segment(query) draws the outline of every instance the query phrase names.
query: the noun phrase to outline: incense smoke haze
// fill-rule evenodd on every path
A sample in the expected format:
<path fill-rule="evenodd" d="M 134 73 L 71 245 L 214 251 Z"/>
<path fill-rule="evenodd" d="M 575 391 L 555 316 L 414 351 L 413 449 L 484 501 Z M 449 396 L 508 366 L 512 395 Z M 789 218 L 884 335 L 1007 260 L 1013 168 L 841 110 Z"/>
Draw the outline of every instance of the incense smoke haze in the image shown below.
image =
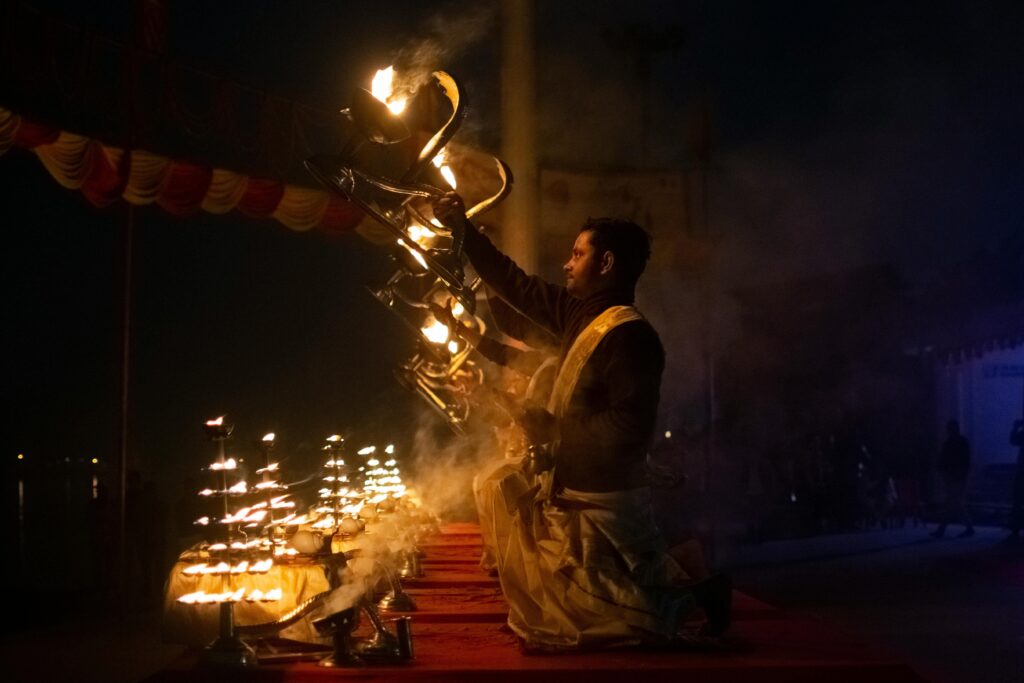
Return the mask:
<path fill-rule="evenodd" d="M 453 6 L 428 18 L 416 37 L 394 54 L 395 68 L 409 92 L 413 92 L 428 81 L 432 72 L 439 69 L 452 69 L 452 63 L 487 36 L 494 27 L 498 8 L 492 1 L 484 3 L 458 7 Z"/>
<path fill-rule="evenodd" d="M 469 425 L 471 430 L 464 435 L 453 437 L 447 432 L 440 432 L 437 428 L 438 417 L 424 409 L 419 418 L 412 451 L 413 466 L 415 477 L 412 485 L 420 495 L 424 504 L 429 511 L 446 521 L 475 519 L 476 515 L 473 497 L 473 479 L 487 462 L 503 457 L 495 445 L 491 426 L 483 420 L 471 419 Z"/>

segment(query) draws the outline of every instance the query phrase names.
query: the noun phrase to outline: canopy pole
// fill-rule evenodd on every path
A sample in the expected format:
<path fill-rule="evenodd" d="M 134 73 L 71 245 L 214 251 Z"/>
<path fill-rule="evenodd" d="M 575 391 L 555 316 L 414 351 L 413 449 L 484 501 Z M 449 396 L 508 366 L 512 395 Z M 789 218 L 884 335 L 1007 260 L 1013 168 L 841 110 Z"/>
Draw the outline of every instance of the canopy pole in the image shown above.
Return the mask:
<path fill-rule="evenodd" d="M 126 202 L 122 223 L 123 243 L 122 318 L 120 403 L 119 410 L 119 446 L 118 469 L 119 507 L 118 516 L 119 590 L 120 597 L 119 602 L 122 615 L 127 609 L 128 582 L 129 578 L 127 551 L 127 493 L 129 405 L 130 359 L 132 319 L 133 242 L 135 223 L 135 206 Z"/>

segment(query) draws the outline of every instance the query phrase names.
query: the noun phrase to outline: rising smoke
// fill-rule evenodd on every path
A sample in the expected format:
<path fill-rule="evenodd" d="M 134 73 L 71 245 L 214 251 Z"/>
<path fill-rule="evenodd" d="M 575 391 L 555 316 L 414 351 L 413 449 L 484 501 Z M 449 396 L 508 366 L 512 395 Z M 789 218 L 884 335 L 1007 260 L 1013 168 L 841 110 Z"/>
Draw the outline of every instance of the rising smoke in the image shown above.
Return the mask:
<path fill-rule="evenodd" d="M 496 444 L 491 425 L 485 420 L 471 420 L 467 434 L 455 437 L 444 427 L 439 430 L 437 417 L 424 409 L 419 416 L 412 452 L 415 487 L 431 513 L 446 521 L 475 520 L 476 516 L 473 494 L 473 479 L 487 462 L 502 457 Z"/>
<path fill-rule="evenodd" d="M 469 49 L 488 36 L 496 22 L 497 6 L 496 2 L 484 2 L 475 5 L 453 4 L 428 18 L 418 35 L 396 52 L 393 60 L 400 79 L 399 87 L 409 94 L 428 82 L 433 71 L 446 68 Z"/>

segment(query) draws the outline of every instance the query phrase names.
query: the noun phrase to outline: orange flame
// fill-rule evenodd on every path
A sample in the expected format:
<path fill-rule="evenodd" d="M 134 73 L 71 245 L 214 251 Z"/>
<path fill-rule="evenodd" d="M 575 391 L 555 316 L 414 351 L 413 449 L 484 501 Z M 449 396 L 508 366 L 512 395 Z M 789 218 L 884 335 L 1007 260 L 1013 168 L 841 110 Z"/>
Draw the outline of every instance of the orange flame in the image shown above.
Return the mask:
<path fill-rule="evenodd" d="M 424 336 L 431 342 L 437 344 L 443 344 L 447 342 L 449 338 L 449 328 L 441 322 L 431 316 L 428 320 L 434 321 L 429 323 L 421 329 Z"/>
<path fill-rule="evenodd" d="M 372 80 L 371 87 L 371 92 L 375 98 L 385 103 L 393 114 L 397 115 L 404 111 L 407 101 L 405 97 L 394 97 L 394 80 L 395 72 L 393 66 L 384 69 L 378 70 Z"/>

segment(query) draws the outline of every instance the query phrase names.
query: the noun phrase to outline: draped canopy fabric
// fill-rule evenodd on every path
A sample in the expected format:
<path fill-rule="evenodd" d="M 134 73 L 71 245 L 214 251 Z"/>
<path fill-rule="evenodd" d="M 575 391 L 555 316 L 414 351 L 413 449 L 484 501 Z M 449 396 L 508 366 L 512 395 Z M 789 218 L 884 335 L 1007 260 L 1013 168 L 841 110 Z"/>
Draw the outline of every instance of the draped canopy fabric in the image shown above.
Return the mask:
<path fill-rule="evenodd" d="M 235 172 L 167 158 L 145 150 L 124 150 L 104 145 L 96 140 L 29 121 L 0 106 L 0 156 L 14 146 L 32 150 L 57 182 L 65 188 L 80 191 L 92 206 L 105 207 L 120 199 L 135 205 L 156 204 L 175 216 L 186 216 L 201 210 L 215 214 L 223 214 L 235 209 L 250 217 L 274 219 L 293 230 L 304 231 L 314 228 L 337 232 L 351 230 L 361 222 L 364 214 L 357 206 L 326 192 L 264 179 L 252 178 Z"/>

